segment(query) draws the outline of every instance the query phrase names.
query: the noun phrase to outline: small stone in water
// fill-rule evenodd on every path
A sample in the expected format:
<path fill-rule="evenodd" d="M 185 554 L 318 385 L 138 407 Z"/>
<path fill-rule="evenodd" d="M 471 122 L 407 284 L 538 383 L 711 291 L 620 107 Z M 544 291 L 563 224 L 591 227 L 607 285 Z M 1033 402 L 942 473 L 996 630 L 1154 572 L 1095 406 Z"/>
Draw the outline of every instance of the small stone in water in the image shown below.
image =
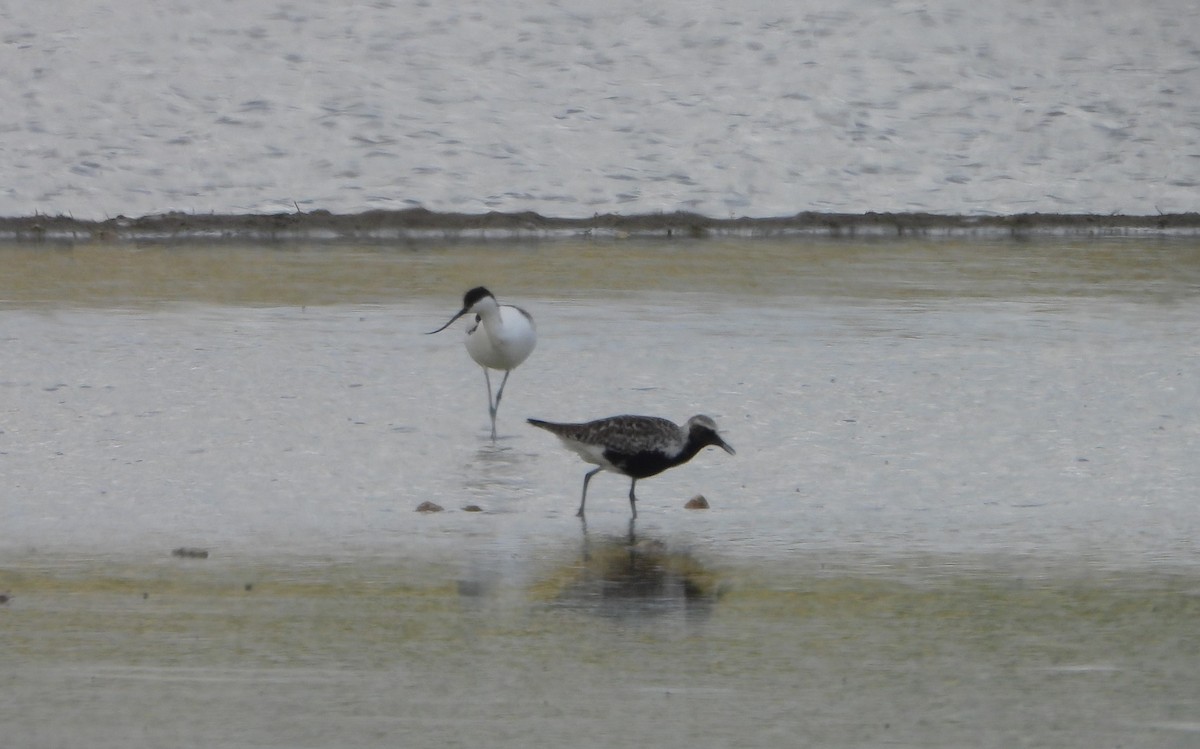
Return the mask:
<path fill-rule="evenodd" d="M 701 509 L 709 509 L 709 504 L 706 498 L 702 495 L 696 495 L 685 504 L 685 509 L 690 509 L 694 510 Z"/>
<path fill-rule="evenodd" d="M 461 509 L 466 512 L 482 512 L 482 508 L 480 506 L 473 504 L 465 506 Z"/>
<path fill-rule="evenodd" d="M 416 509 L 417 512 L 428 513 L 439 512 L 443 511 L 444 508 L 432 502 L 426 501 L 420 504 Z"/>

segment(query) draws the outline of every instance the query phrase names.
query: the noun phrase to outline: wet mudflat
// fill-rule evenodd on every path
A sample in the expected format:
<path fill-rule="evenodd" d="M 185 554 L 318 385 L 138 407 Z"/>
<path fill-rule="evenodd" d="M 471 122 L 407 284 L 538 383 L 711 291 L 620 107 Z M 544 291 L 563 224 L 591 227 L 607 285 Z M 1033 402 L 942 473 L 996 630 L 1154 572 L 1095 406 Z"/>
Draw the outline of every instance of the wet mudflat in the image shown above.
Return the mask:
<path fill-rule="evenodd" d="M 601 746 L 630 733 L 663 746 L 808 744 L 925 746 L 1084 745 L 1100 740 L 1143 746 L 1189 746 L 1196 738 L 1196 620 L 1200 607 L 1195 580 L 1114 574 L 1084 578 L 911 568 L 868 574 L 805 556 L 791 562 L 806 573 L 764 579 L 713 569 L 716 590 L 642 571 L 615 540 L 586 560 L 567 556 L 533 587 L 477 587 L 433 579 L 429 570 L 368 560 L 253 567 L 221 564 L 132 573 L 105 568 L 9 581 L 33 588 L 5 611 L 4 725 L 27 746 L 65 745 L 86 737 L 90 746 L 151 746 L 179 742 L 245 746 L 512 745 L 526 743 Z"/>
<path fill-rule="evenodd" d="M 6 353 L 0 385 L 5 493 L 0 541 L 1 723 L 16 745 L 160 746 L 169 743 L 250 746 L 608 745 L 631 738 L 658 745 L 1191 746 L 1200 734 L 1196 467 L 1200 427 L 1195 331 L 1200 254 L 1193 243 L 604 243 L 386 248 L 359 246 L 3 247 L 0 330 Z M 586 526 L 573 516 L 585 466 L 523 418 L 590 418 L 624 411 L 684 418 L 698 411 L 714 415 L 738 456 L 710 450 L 678 470 L 639 483 L 640 521 L 629 527 L 626 480 L 605 474 L 592 481 Z M 483 380 L 455 335 L 423 336 L 456 310 L 462 290 L 479 282 L 533 312 L 541 344 L 508 384 L 497 445 L 489 441 Z M 426 499 L 447 509 L 429 516 L 412 511 Z M 209 557 L 172 556 L 175 548 L 205 549 Z M 713 509 L 682 509 L 699 492 Z"/>

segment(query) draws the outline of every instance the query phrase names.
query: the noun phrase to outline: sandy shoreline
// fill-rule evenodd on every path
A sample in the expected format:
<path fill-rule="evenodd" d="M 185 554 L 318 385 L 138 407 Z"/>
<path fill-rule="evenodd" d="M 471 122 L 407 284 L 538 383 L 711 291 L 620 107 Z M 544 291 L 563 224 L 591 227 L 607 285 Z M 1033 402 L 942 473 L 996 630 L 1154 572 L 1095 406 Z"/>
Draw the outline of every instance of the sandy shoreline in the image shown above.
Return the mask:
<path fill-rule="evenodd" d="M 632 215 L 598 214 L 589 218 L 551 217 L 532 212 L 466 214 L 412 209 L 339 214 L 326 211 L 241 215 L 166 213 L 133 218 L 121 216 L 101 221 L 80 220 L 67 216 L 0 217 L 0 241 L 102 241 L 148 239 L 295 239 L 318 240 L 563 238 L 584 236 L 639 237 L 686 237 L 733 236 L 745 238 L 774 238 L 790 236 L 839 237 L 944 237 L 989 239 L 1047 236 L 1200 236 L 1200 212 L 1148 215 L 1056 214 L 1041 213 L 983 216 L 918 213 L 831 213 L 809 212 L 770 218 L 716 218 L 685 212 Z"/>

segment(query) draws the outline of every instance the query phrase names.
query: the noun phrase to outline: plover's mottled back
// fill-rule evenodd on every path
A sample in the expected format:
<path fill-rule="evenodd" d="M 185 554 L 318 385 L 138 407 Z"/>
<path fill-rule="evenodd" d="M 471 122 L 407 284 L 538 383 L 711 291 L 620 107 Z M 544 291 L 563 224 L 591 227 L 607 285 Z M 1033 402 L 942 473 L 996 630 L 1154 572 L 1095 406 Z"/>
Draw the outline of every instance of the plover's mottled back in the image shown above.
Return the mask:
<path fill-rule="evenodd" d="M 445 325 L 429 334 L 441 332 L 466 313 L 476 313 L 476 322 L 467 332 L 466 347 L 473 360 L 483 368 L 488 391 L 488 405 L 491 422 L 491 439 L 496 440 L 496 415 L 509 374 L 529 356 L 536 344 L 536 330 L 531 316 L 521 308 L 510 305 L 500 305 L 485 287 L 476 287 L 465 293 L 462 308 Z M 505 375 L 493 401 L 488 369 L 504 370 Z"/>
<path fill-rule="evenodd" d="M 734 449 L 717 434 L 717 426 L 709 416 L 695 415 L 682 427 L 666 419 L 646 416 L 622 415 L 581 423 L 556 423 L 528 418 L 530 424 L 547 430 L 559 437 L 565 446 L 598 467 L 585 475 L 580 506 L 577 515 L 583 517 L 588 483 L 596 473 L 606 470 L 631 477 L 632 481 L 629 496 L 633 517 L 637 517 L 635 489 L 637 480 L 655 475 L 667 469 L 687 462 L 706 446 L 714 445 L 734 455 Z"/>

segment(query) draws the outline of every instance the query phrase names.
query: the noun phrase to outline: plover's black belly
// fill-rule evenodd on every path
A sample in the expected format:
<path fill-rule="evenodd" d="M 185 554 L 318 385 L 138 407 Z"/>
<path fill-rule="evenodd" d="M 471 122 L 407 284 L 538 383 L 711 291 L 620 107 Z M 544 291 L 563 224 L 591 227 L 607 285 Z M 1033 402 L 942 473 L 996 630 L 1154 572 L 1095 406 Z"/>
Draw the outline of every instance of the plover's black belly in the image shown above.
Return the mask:
<path fill-rule="evenodd" d="M 607 449 L 604 453 L 604 457 L 624 474 L 636 479 L 640 479 L 656 475 L 678 463 L 659 451 L 644 451 L 633 453 L 628 453 Z"/>

